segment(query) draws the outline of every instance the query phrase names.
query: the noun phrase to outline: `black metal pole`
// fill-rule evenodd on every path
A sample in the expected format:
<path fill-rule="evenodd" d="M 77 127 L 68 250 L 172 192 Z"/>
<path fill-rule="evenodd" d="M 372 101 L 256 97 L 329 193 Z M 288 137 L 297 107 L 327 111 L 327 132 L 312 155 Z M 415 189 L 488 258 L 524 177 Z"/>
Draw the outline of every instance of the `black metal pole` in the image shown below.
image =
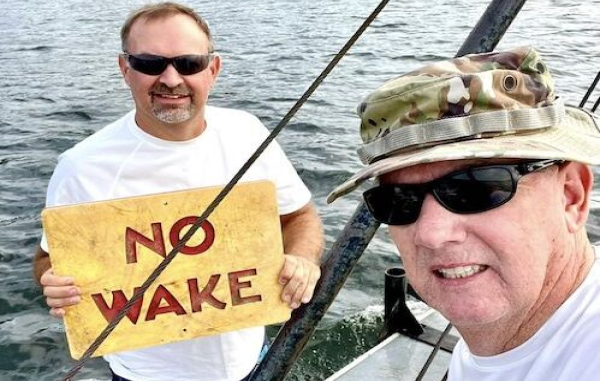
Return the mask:
<path fill-rule="evenodd" d="M 311 337 L 317 325 L 331 304 L 380 225 L 370 214 L 362 201 L 327 255 L 326 261 L 322 266 L 321 278 L 316 287 L 313 300 L 295 311 L 289 321 L 280 329 L 265 358 L 259 365 L 249 381 L 279 381 L 283 380 Z M 500 40 L 522 7 L 526 0 L 493 0 L 458 52 L 456 56 L 492 51 Z"/>
<path fill-rule="evenodd" d="M 321 265 L 322 274 L 315 290 L 313 299 L 309 304 L 305 305 L 294 311 L 291 318 L 280 330 L 264 360 L 260 363 L 250 381 L 282 381 L 312 335 L 317 325 L 331 304 L 380 225 L 372 216 L 364 204 L 360 203 L 354 214 L 326 256 L 326 261 Z"/>
<path fill-rule="evenodd" d="M 456 56 L 459 57 L 467 54 L 489 52 L 494 49 L 516 16 L 526 1 L 527 0 L 493 0 L 488 7 L 459 50 Z"/>

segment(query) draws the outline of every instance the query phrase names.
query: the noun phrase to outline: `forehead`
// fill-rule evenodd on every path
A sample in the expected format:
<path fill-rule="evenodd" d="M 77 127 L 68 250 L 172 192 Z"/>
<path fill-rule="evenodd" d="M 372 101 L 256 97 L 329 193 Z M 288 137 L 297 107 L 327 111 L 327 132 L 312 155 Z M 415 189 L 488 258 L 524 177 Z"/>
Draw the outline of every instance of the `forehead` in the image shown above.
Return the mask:
<path fill-rule="evenodd" d="M 444 161 L 420 164 L 400 169 L 384 174 L 379 177 L 381 183 L 418 183 L 430 181 L 455 171 L 471 167 L 478 166 L 512 163 L 519 161 L 518 159 L 479 159 L 471 160 L 460 160 Z"/>
<path fill-rule="evenodd" d="M 131 52 L 136 53 L 150 53 L 166 55 L 172 52 L 183 54 L 188 53 L 207 53 L 209 44 L 208 38 L 194 19 L 187 15 L 181 14 L 177 14 L 153 19 L 141 18 L 135 21 L 131 28 L 128 40 L 128 47 Z"/>

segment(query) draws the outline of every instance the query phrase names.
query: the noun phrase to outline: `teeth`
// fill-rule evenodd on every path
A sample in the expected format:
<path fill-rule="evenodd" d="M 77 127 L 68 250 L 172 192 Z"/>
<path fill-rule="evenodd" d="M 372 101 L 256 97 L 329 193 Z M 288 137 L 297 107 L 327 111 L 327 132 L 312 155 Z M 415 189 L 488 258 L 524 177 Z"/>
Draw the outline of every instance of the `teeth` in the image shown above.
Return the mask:
<path fill-rule="evenodd" d="M 467 277 L 484 270 L 485 266 L 479 265 L 469 265 L 471 266 L 466 266 L 444 269 L 440 269 L 436 271 L 444 278 L 453 279 L 463 278 Z"/>
<path fill-rule="evenodd" d="M 171 99 L 176 99 L 184 96 L 180 95 L 175 95 L 165 94 L 161 94 L 160 96 Z"/>

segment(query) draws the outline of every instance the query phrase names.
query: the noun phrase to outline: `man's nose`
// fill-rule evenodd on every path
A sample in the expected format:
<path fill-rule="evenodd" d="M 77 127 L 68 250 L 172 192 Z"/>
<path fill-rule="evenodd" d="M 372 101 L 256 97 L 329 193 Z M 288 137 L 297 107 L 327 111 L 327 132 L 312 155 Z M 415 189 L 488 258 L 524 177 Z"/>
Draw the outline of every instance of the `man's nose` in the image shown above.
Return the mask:
<path fill-rule="evenodd" d="M 164 72 L 160 74 L 159 81 L 162 83 L 171 88 L 177 87 L 179 85 L 183 83 L 183 77 L 177 71 L 172 64 L 168 64 Z"/>
<path fill-rule="evenodd" d="M 454 213 L 448 210 L 437 201 L 432 194 L 427 194 L 424 200 L 419 217 L 415 223 L 415 244 L 424 247 L 431 249 L 439 249 L 448 243 L 456 243 L 464 241 L 467 234 L 464 227 L 464 220 L 467 216 Z"/>

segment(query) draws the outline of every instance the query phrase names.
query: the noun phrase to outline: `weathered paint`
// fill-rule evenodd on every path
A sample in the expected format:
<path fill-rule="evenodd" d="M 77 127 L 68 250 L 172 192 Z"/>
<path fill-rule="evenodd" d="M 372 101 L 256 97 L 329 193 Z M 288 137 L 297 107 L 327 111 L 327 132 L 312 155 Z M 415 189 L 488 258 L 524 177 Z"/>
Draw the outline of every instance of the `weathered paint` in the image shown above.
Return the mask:
<path fill-rule="evenodd" d="M 139 300 L 96 352 L 95 356 L 119 351 L 162 344 L 254 326 L 259 326 L 286 321 L 290 316 L 290 309 L 280 298 L 282 287 L 278 282 L 278 275 L 284 261 L 280 223 L 274 186 L 269 181 L 238 184 L 210 217 L 183 247 L 180 253 Z M 153 271 L 189 229 L 199 215 L 217 195 L 220 188 L 213 187 L 193 190 L 50 208 L 41 214 L 48 241 L 55 274 L 73 276 L 82 291 L 82 302 L 66 309 L 65 326 L 71 355 L 78 359 Z"/>

